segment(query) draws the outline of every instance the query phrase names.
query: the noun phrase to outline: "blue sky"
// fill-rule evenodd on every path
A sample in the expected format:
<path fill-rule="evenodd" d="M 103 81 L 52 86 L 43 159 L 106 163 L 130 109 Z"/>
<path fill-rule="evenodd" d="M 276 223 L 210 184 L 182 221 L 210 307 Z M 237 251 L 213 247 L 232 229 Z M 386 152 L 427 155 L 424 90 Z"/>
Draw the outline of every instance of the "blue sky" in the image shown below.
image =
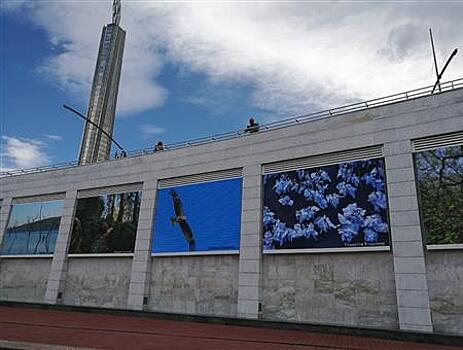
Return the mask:
<path fill-rule="evenodd" d="M 157 139 L 169 143 L 242 128 L 252 114 L 260 123 L 433 84 L 434 76 L 427 29 L 433 26 L 440 66 L 453 48 L 463 46 L 463 24 L 459 16 L 463 11 L 463 4 L 453 3 L 427 4 L 291 3 L 240 3 L 236 4 L 133 2 L 122 2 L 122 27 L 127 30 L 126 44 L 114 137 L 128 150 L 151 146 Z M 1 164 L 3 169 L 26 168 L 69 161 L 77 158 L 83 123 L 61 107 L 65 102 L 85 113 L 102 26 L 111 20 L 111 1 L 17 1 L 5 0 L 1 9 L 1 131 Z M 460 52 L 446 73 L 446 80 L 463 77 L 463 60 Z"/>
<path fill-rule="evenodd" d="M 154 237 L 152 249 L 153 253 L 174 252 L 188 252 L 188 245 L 178 224 L 172 225 L 171 218 L 176 218 L 170 191 L 174 188 L 180 198 L 187 222 L 193 233 L 197 251 L 239 249 L 240 218 L 241 202 L 241 178 L 230 179 L 161 189 L 158 194 L 155 225 L 153 232 Z M 203 208 L 209 203 L 215 203 L 206 210 Z"/>
<path fill-rule="evenodd" d="M 14 205 L 12 210 L 11 215 L 9 222 L 9 227 L 15 226 L 19 226 L 26 223 L 35 221 L 46 218 L 61 216 L 62 212 L 63 200 L 54 200 L 54 201 L 19 204 Z"/>

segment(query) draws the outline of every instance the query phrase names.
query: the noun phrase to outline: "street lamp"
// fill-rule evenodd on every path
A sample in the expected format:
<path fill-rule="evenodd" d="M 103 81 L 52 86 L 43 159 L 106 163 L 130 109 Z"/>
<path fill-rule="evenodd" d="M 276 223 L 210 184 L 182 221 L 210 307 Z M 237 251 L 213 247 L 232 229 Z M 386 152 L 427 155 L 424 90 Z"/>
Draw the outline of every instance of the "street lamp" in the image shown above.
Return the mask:
<path fill-rule="evenodd" d="M 123 147 L 110 135 L 104 130 L 81 113 L 75 109 L 65 104 L 63 104 L 63 108 L 67 109 L 94 126 L 110 139 L 122 152 L 123 154 L 127 154 L 127 153 Z"/>

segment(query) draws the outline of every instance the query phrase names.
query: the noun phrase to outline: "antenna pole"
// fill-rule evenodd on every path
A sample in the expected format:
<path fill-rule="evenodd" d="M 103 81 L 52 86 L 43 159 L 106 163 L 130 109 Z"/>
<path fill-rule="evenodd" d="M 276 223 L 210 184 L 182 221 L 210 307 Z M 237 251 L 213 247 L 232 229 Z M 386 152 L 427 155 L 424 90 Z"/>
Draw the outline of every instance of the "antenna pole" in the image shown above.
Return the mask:
<path fill-rule="evenodd" d="M 438 87 L 440 93 L 441 91 L 441 86 L 439 82 L 440 78 L 439 77 L 438 67 L 437 62 L 435 50 L 432 33 L 432 29 L 430 28 L 429 27 L 430 38 L 432 50 L 434 61 L 435 70 L 436 74 L 436 78 L 438 82 Z"/>
<path fill-rule="evenodd" d="M 440 74 L 439 74 L 436 82 L 431 93 L 431 95 L 434 91 L 438 84 L 440 89 L 440 79 L 442 78 L 443 74 L 448 66 L 450 62 L 454 57 L 457 54 L 458 50 L 456 47 L 448 59 L 443 68 Z"/>

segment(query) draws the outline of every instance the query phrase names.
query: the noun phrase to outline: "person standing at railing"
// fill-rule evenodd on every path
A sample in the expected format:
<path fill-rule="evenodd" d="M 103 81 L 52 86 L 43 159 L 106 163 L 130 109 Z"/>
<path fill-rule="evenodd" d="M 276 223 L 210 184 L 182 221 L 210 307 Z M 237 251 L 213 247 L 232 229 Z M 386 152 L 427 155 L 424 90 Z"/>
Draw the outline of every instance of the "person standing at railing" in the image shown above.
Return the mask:
<path fill-rule="evenodd" d="M 259 124 L 256 122 L 255 121 L 253 117 L 252 116 L 249 120 L 248 124 L 245 130 L 245 132 L 250 133 L 255 133 L 259 131 Z"/>
<path fill-rule="evenodd" d="M 162 141 L 157 141 L 159 142 L 155 145 L 154 150 L 155 152 L 162 151 L 164 150 L 164 146 Z"/>
<path fill-rule="evenodd" d="M 116 150 L 114 154 L 114 159 L 119 159 L 127 157 L 127 152 L 124 150 L 123 149 L 120 153 Z"/>

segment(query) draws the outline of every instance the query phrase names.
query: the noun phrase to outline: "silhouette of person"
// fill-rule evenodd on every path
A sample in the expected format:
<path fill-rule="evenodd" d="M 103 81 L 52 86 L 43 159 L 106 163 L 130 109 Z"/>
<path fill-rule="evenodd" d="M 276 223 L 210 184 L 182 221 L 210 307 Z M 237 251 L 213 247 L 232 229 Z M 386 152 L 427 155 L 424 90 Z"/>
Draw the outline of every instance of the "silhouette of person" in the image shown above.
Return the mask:
<path fill-rule="evenodd" d="M 252 116 L 249 120 L 248 124 L 245 130 L 245 132 L 251 133 L 255 133 L 259 131 L 259 124 L 256 122 L 255 121 L 253 117 Z"/>
<path fill-rule="evenodd" d="M 155 152 L 159 151 L 163 151 L 164 150 L 164 146 L 162 142 L 163 141 L 160 141 L 155 145 L 154 150 Z"/>

